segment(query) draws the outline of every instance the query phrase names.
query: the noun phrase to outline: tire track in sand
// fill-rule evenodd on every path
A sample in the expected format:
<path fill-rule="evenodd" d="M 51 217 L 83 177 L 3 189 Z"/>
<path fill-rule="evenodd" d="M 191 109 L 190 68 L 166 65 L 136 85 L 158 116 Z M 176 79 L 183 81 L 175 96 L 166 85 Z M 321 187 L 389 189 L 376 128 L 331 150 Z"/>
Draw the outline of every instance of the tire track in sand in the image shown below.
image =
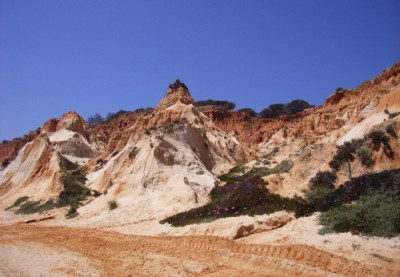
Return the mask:
<path fill-rule="evenodd" d="M 171 237 L 153 237 L 128 235 L 117 233 L 101 231 L 94 229 L 55 227 L 47 227 L 18 225 L 0 227 L 0 243 L 18 245 L 28 241 L 40 243 L 48 247 L 68 249 L 88 258 L 91 266 L 99 269 L 104 276 L 249 276 L 400 276 L 399 268 L 383 261 L 378 265 L 369 265 L 327 252 L 308 245 L 258 245 L 244 244 L 221 238 L 201 236 Z"/>

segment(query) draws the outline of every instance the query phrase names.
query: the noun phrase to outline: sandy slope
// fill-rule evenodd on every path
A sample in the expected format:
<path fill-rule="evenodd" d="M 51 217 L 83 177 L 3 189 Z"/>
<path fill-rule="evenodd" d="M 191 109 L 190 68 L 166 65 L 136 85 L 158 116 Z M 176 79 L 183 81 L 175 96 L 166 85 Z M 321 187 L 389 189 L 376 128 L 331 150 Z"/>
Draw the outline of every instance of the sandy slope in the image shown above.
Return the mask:
<path fill-rule="evenodd" d="M 398 267 L 388 266 L 388 262 L 380 261 L 375 264 L 370 264 L 352 260 L 345 257 L 335 255 L 311 246 L 298 244 L 280 245 L 264 245 L 244 244 L 221 238 L 198 236 L 176 237 L 152 237 L 128 235 L 91 229 L 68 228 L 62 227 L 48 227 L 29 225 L 0 226 L 0 244 L 3 257 L 12 252 L 15 258 L 30 265 L 21 273 L 40 272 L 45 276 L 52 275 L 53 272 L 70 276 L 94 276 L 98 273 L 102 276 L 257 276 L 397 276 L 400 272 Z M 4 276 L 15 275 L 20 273 L 15 260 L 10 262 L 9 258 L 2 260 L 2 272 Z M 75 268 L 76 270 L 65 271 L 61 270 L 64 266 L 69 264 L 70 269 Z M 40 257 L 35 255 L 42 255 L 41 266 L 35 264 Z M 23 253 L 19 257 L 16 253 Z M 53 264 L 57 260 L 59 264 Z"/>

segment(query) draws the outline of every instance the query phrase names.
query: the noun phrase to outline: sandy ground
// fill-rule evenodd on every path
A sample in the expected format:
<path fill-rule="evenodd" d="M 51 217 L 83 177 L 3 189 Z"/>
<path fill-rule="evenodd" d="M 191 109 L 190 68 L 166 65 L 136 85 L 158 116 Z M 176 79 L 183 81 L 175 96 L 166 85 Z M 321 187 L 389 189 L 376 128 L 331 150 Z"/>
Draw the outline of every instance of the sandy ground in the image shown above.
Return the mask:
<path fill-rule="evenodd" d="M 90 261 L 81 255 L 61 248 L 52 248 L 40 243 L 33 243 L 28 241 L 20 242 L 12 241 L 17 237 L 10 237 L 7 239 L 3 237 L 0 240 L 1 241 L 0 250 L 0 276 L 86 276 L 100 276 L 100 271 L 90 265 Z"/>
<path fill-rule="evenodd" d="M 61 227 L 48 227 L 29 225 L 12 225 L 0 227 L 0 242 L 2 253 L 7 258 L 2 261 L 3 276 L 61 276 L 65 275 L 70 276 L 227 276 L 398 276 L 398 268 L 387 266 L 389 262 L 381 261 L 375 264 L 369 264 L 356 261 L 321 250 L 311 246 L 298 244 L 280 245 L 266 245 L 244 244 L 221 238 L 201 236 L 169 237 L 152 237 L 128 235 L 112 232 L 107 232 L 90 229 L 69 228 Z M 19 266 L 24 263 L 23 267 Z"/>
<path fill-rule="evenodd" d="M 13 222 L 0 226 L 0 276 L 400 276 L 400 242 L 398 238 L 394 239 L 365 238 L 348 234 L 321 236 L 315 223 L 316 216 L 291 221 L 286 225 L 278 229 L 266 231 L 235 240 L 212 236 L 196 235 L 173 236 L 169 235 L 147 236 L 124 234 L 111 230 L 106 231 L 92 228 L 49 226 L 50 221 L 30 224 Z M 222 236 L 226 235 L 226 229 L 223 229 Z M 245 222 L 250 219 L 239 219 Z M 380 257 L 372 256 L 373 252 Z M 208 225 L 204 224 L 203 229 Z"/>

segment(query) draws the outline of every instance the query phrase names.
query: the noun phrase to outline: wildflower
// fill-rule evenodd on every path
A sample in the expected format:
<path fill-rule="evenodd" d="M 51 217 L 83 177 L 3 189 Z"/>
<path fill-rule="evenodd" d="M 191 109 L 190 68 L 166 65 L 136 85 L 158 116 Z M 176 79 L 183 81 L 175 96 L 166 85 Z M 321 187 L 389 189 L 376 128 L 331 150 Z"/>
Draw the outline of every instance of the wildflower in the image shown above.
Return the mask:
<path fill-rule="evenodd" d="M 232 210 L 236 209 L 234 208 L 236 207 L 232 206 Z"/>

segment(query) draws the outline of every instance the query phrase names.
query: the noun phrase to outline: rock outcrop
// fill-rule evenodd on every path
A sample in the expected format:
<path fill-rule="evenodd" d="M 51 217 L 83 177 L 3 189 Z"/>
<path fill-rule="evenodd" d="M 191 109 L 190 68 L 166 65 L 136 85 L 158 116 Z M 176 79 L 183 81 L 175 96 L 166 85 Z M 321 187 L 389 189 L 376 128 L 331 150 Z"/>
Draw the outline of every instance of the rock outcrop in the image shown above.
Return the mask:
<path fill-rule="evenodd" d="M 364 83 L 354 90 L 341 90 L 328 97 L 323 105 L 309 109 L 297 114 L 281 116 L 276 119 L 251 118 L 247 114 L 236 111 L 229 111 L 208 107 L 197 108 L 187 86 L 178 80 L 170 85 L 165 96 L 154 109 L 148 109 L 125 113 L 107 122 L 91 127 L 76 112 L 68 112 L 58 119 L 50 119 L 42 127 L 26 136 L 0 145 L 1 161 L 7 160 L 0 171 L 0 208 L 6 207 L 22 196 L 45 200 L 57 196 L 63 188 L 60 178 L 66 172 L 59 163 L 66 158 L 71 164 L 87 173 L 85 186 L 101 195 L 79 209 L 83 217 L 91 217 L 93 222 L 107 222 L 107 217 L 101 212 L 106 209 L 108 201 L 117 200 L 121 208 L 113 214 L 115 222 L 119 220 L 118 214 L 129 213 L 134 221 L 160 218 L 207 203 L 208 194 L 218 181 L 217 175 L 224 173 L 240 162 L 249 162 L 254 166 L 263 161 L 273 165 L 289 158 L 296 163 L 289 173 L 271 175 L 265 179 L 270 191 L 288 196 L 301 193 L 311 178 L 319 171 L 328 169 L 328 163 L 336 150 L 336 145 L 355 138 L 362 137 L 373 128 L 383 128 L 390 123 L 399 131 L 400 93 L 400 62 L 372 80 Z M 400 157 L 397 153 L 396 140 L 392 137 L 389 141 L 396 153 L 389 159 L 381 149 L 375 154 L 377 162 L 374 168 L 380 170 L 400 166 Z M 354 173 L 362 173 L 363 167 L 355 165 Z M 344 172 L 338 171 L 338 182 L 345 178 Z M 254 232 L 243 227 L 243 234 Z"/>

